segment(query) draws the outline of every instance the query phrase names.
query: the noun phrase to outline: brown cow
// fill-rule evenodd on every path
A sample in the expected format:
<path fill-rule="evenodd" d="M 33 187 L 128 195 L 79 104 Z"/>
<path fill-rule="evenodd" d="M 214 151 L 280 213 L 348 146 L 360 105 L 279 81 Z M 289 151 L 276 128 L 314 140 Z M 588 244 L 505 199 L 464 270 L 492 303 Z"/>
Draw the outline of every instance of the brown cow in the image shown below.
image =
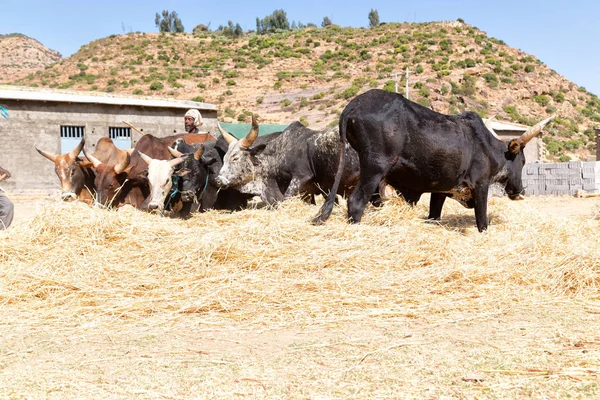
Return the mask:
<path fill-rule="evenodd" d="M 62 193 L 61 198 L 66 201 L 74 199 L 78 199 L 89 204 L 94 202 L 93 198 L 95 189 L 94 182 L 94 173 L 89 162 L 78 156 L 85 144 L 85 137 L 81 141 L 78 145 L 72 152 L 61 155 L 57 155 L 41 150 L 36 147 L 36 150 L 55 164 L 55 171 L 61 182 Z M 114 144 L 110 138 L 104 137 L 96 143 L 96 150 L 93 154 L 94 157 L 109 165 L 114 165 L 124 161 L 127 155 L 127 151 L 118 149 Z"/>
<path fill-rule="evenodd" d="M 95 186 L 97 194 L 97 202 L 108 207 L 118 207 L 125 204 L 130 204 L 137 208 L 147 209 L 147 199 L 150 193 L 149 184 L 145 172 L 149 164 L 141 157 L 140 153 L 157 160 L 171 160 L 171 154 L 167 149 L 176 139 L 181 138 L 188 143 L 199 143 L 213 139 L 211 135 L 205 134 L 179 134 L 161 138 L 156 137 L 150 134 L 145 134 L 137 143 L 130 157 L 122 163 L 112 166 L 106 164 L 92 155 L 88 155 L 84 149 L 84 153 L 91 163 L 95 173 Z"/>

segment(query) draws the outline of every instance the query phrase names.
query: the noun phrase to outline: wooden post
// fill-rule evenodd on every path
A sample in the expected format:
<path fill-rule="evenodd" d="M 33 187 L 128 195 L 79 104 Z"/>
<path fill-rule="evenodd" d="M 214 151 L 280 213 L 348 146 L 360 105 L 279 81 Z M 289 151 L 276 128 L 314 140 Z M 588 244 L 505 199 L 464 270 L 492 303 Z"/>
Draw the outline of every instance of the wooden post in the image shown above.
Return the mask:
<path fill-rule="evenodd" d="M 145 133 L 141 131 L 136 128 L 136 127 L 129 123 L 125 121 L 121 121 L 132 129 L 139 133 L 139 134 L 143 136 L 144 134 Z"/>

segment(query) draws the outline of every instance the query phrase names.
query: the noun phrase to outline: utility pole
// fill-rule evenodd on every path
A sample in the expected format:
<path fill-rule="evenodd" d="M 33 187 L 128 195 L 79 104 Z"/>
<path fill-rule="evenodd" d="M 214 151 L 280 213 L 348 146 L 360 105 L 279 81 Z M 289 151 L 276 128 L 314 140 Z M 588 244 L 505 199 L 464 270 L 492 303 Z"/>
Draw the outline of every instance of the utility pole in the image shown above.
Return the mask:
<path fill-rule="evenodd" d="M 410 71 L 407 66 L 406 71 L 406 80 L 405 95 L 406 99 L 409 99 L 409 73 L 413 71 Z"/>
<path fill-rule="evenodd" d="M 398 93 L 398 72 L 394 72 L 395 88 L 395 93 Z"/>

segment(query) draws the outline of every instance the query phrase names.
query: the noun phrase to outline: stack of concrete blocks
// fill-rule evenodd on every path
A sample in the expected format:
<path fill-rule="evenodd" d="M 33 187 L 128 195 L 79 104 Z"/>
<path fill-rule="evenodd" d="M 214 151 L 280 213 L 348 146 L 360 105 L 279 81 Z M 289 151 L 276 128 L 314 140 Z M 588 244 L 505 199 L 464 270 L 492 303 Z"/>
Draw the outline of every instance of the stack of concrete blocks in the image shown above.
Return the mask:
<path fill-rule="evenodd" d="M 526 195 L 573 195 L 579 190 L 583 190 L 589 193 L 600 193 L 600 162 L 593 162 L 571 161 L 572 162 L 554 163 L 532 163 L 524 165 L 522 179 Z"/>

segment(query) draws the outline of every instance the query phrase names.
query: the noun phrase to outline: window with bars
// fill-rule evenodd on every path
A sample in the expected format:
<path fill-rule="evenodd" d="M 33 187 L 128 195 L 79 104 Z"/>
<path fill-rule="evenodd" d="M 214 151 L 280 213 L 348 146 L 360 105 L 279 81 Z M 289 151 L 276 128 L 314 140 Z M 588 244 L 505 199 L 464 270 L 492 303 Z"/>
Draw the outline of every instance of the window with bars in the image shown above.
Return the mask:
<path fill-rule="evenodd" d="M 60 126 L 61 148 L 61 154 L 69 153 L 77 147 L 81 140 L 84 136 L 85 130 L 85 126 Z"/>
<path fill-rule="evenodd" d="M 83 137 L 84 133 L 84 126 L 61 126 L 61 138 L 76 138 L 80 139 Z"/>
<path fill-rule="evenodd" d="M 109 127 L 109 137 L 113 142 L 117 148 L 125 150 L 126 149 L 130 149 L 132 144 L 131 137 L 131 128 L 127 127 Z"/>

